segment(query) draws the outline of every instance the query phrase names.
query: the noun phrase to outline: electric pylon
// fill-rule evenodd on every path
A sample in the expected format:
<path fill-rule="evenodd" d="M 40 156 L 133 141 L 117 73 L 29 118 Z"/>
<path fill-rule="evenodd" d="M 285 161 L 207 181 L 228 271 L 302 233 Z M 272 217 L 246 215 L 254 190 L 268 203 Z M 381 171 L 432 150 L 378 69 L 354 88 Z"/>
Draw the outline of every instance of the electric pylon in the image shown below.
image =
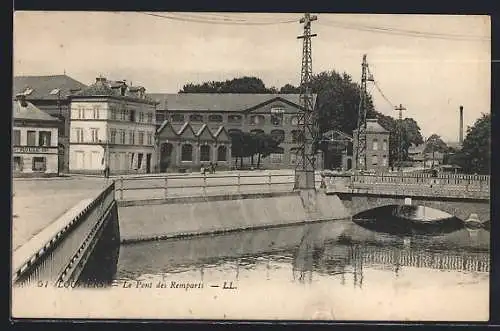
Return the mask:
<path fill-rule="evenodd" d="M 398 170 L 400 170 L 402 165 L 403 155 L 403 130 L 404 132 L 403 125 L 403 120 L 402 111 L 407 109 L 400 104 L 399 106 L 395 107 L 395 110 L 399 111 L 398 112 L 398 123 L 397 127 L 398 129 L 398 138 L 397 136 L 398 144 L 397 148 L 398 156 L 397 155 L 398 162 Z"/>
<path fill-rule="evenodd" d="M 315 171 L 317 136 L 318 133 L 316 115 L 314 110 L 313 97 L 310 84 L 312 76 L 312 67 L 311 38 L 317 36 L 316 34 L 311 34 L 311 22 L 317 20 L 317 16 L 305 13 L 304 17 L 300 19 L 300 23 L 304 25 L 304 31 L 303 35 L 296 38 L 303 39 L 303 46 L 301 76 L 300 95 L 301 104 L 303 108 L 299 113 L 298 123 L 300 136 L 298 140 L 299 144 L 297 151 L 297 161 L 295 171 L 295 181 L 294 190 L 315 190 Z"/>
<path fill-rule="evenodd" d="M 372 80 L 368 75 L 368 69 L 367 56 L 365 53 L 363 56 L 361 81 L 360 102 L 358 110 L 358 116 L 356 138 L 356 146 L 354 146 L 355 152 L 355 170 L 366 170 L 366 146 L 367 110 L 367 104 L 366 100 L 367 94 L 367 81 Z"/>

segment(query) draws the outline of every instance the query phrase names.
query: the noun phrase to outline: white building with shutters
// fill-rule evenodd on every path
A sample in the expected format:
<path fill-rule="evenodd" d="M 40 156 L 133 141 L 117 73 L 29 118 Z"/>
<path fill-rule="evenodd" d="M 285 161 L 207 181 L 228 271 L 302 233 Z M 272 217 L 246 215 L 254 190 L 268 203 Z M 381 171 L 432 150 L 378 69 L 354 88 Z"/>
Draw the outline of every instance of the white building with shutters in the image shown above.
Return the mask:
<path fill-rule="evenodd" d="M 156 128 L 155 123 L 155 108 L 156 102 L 150 99 L 146 95 L 144 87 L 138 86 L 128 86 L 124 81 L 110 81 L 103 77 L 97 77 L 95 83 L 77 94 L 71 97 L 70 152 L 69 164 L 70 172 L 77 173 L 103 174 L 105 167 L 109 168 L 111 174 L 150 173 L 156 171 L 155 143 L 154 138 Z"/>

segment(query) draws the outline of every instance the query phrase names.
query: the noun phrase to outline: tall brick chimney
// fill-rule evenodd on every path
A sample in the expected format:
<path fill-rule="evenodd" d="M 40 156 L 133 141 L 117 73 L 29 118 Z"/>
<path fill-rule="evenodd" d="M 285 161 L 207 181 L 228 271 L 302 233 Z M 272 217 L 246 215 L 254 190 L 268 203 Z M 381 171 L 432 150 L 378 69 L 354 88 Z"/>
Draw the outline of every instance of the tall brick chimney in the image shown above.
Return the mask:
<path fill-rule="evenodd" d="M 459 133 L 459 142 L 461 146 L 463 142 L 463 107 L 461 104 L 459 108 L 460 112 L 460 116 Z"/>

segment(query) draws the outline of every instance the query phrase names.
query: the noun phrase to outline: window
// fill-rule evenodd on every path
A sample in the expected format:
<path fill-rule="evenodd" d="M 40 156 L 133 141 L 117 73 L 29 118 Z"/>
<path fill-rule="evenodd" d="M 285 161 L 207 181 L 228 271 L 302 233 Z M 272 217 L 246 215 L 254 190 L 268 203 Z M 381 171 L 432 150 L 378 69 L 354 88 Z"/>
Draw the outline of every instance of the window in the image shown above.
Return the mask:
<path fill-rule="evenodd" d="M 143 123 L 145 118 L 145 116 L 144 112 L 139 112 L 139 122 Z"/>
<path fill-rule="evenodd" d="M 183 146 L 182 144 L 181 157 L 181 161 L 192 161 L 193 151 L 192 145 L 188 144 L 184 144 Z"/>
<path fill-rule="evenodd" d="M 279 143 L 283 142 L 285 139 L 285 134 L 284 130 L 275 129 L 277 130 L 271 130 L 271 135 L 275 141 L 277 141 Z"/>
<path fill-rule="evenodd" d="M 93 109 L 93 119 L 99 119 L 99 106 L 94 106 Z"/>
<path fill-rule="evenodd" d="M 79 106 L 78 109 L 78 118 L 81 119 L 85 119 L 85 108 L 83 106 Z"/>
<path fill-rule="evenodd" d="M 125 144 L 125 137 L 126 133 L 125 130 L 120 130 L 120 144 Z"/>
<path fill-rule="evenodd" d="M 114 107 L 110 109 L 111 115 L 111 120 L 116 120 L 117 118 L 117 111 Z"/>
<path fill-rule="evenodd" d="M 30 146 L 36 146 L 36 131 L 27 131 L 27 145 Z"/>
<path fill-rule="evenodd" d="M 44 172 L 46 169 L 46 158 L 44 157 L 33 157 L 32 167 L 32 171 Z"/>
<path fill-rule="evenodd" d="M 189 116 L 189 120 L 192 122 L 203 122 L 203 116 L 199 114 L 193 114 Z"/>
<path fill-rule="evenodd" d="M 122 120 L 126 120 L 127 114 L 127 110 L 123 109 L 120 112 L 120 119 Z"/>
<path fill-rule="evenodd" d="M 218 123 L 223 122 L 223 116 L 221 115 L 209 115 L 208 117 L 208 121 L 211 122 L 213 122 Z"/>
<path fill-rule="evenodd" d="M 138 132 L 138 144 L 140 145 L 144 145 L 144 132 Z"/>
<path fill-rule="evenodd" d="M 303 142 L 303 132 L 300 130 L 292 130 L 291 133 L 292 143 L 299 143 Z"/>
<path fill-rule="evenodd" d="M 133 145 L 135 142 L 135 132 L 133 131 L 129 131 L 129 144 Z"/>
<path fill-rule="evenodd" d="M 200 161 L 210 161 L 210 146 L 206 145 L 202 145 L 200 148 Z"/>
<path fill-rule="evenodd" d="M 372 143 L 372 150 L 378 150 L 378 140 L 376 139 L 374 139 Z"/>
<path fill-rule="evenodd" d="M 387 156 L 385 155 L 383 155 L 382 162 L 382 166 L 387 166 Z"/>
<path fill-rule="evenodd" d="M 91 142 L 95 143 L 99 142 L 99 136 L 98 131 L 100 131 L 96 128 L 92 128 L 90 129 L 91 133 Z"/>
<path fill-rule="evenodd" d="M 149 133 L 147 135 L 147 145 L 151 145 L 153 144 L 152 141 L 152 135 L 153 134 Z"/>
<path fill-rule="evenodd" d="M 271 108 L 271 123 L 276 126 L 280 126 L 283 124 L 283 120 L 284 108 L 280 107 L 275 107 L 277 108 Z"/>
<path fill-rule="evenodd" d="M 217 152 L 217 161 L 227 161 L 227 150 L 226 146 L 222 146 L 222 145 L 218 147 Z"/>
<path fill-rule="evenodd" d="M 283 155 L 282 153 L 272 153 L 271 152 L 270 157 L 271 164 L 278 164 L 282 163 L 282 159 Z"/>
<path fill-rule="evenodd" d="M 39 146 L 47 147 L 51 145 L 51 132 L 49 131 L 40 131 L 39 134 Z"/>
<path fill-rule="evenodd" d="M 136 115 L 135 110 L 130 110 L 129 113 L 129 121 L 131 122 L 135 122 L 136 120 Z"/>
<path fill-rule="evenodd" d="M 298 118 L 297 116 L 293 116 L 291 119 L 291 124 L 294 125 L 298 125 Z"/>
<path fill-rule="evenodd" d="M 383 141 L 383 150 L 387 150 L 387 141 L 385 138 Z"/>
<path fill-rule="evenodd" d="M 372 165 L 377 165 L 378 163 L 378 159 L 376 155 L 373 155 L 372 158 Z"/>
<path fill-rule="evenodd" d="M 13 171 L 18 172 L 22 171 L 23 169 L 23 161 L 22 157 L 18 156 L 14 156 L 14 167 Z"/>
<path fill-rule="evenodd" d="M 172 117 L 171 118 L 172 122 L 181 123 L 179 122 L 184 122 L 184 115 L 180 114 L 174 114 L 170 116 Z"/>
<path fill-rule="evenodd" d="M 147 122 L 149 123 L 153 123 L 153 115 L 152 113 L 148 113 L 147 116 Z"/>
<path fill-rule="evenodd" d="M 112 144 L 116 143 L 116 137 L 117 133 L 116 129 L 111 129 L 110 132 L 110 143 L 112 143 Z"/>
<path fill-rule="evenodd" d="M 13 130 L 12 144 L 15 146 L 17 146 L 21 145 L 21 131 L 19 130 Z"/>
<path fill-rule="evenodd" d="M 262 115 L 252 115 L 250 118 L 250 124 L 253 125 L 263 125 L 265 122 L 265 117 Z"/>
<path fill-rule="evenodd" d="M 228 122 L 231 123 L 241 123 L 242 119 L 242 116 L 240 115 L 229 115 L 228 118 Z"/>
<path fill-rule="evenodd" d="M 138 162 L 137 169 L 141 169 L 143 157 L 143 153 L 139 153 L 138 156 Z"/>
<path fill-rule="evenodd" d="M 78 142 L 82 142 L 84 141 L 83 136 L 83 129 L 81 128 L 76 128 L 75 130 L 74 128 L 75 136 L 75 140 L 78 144 Z"/>

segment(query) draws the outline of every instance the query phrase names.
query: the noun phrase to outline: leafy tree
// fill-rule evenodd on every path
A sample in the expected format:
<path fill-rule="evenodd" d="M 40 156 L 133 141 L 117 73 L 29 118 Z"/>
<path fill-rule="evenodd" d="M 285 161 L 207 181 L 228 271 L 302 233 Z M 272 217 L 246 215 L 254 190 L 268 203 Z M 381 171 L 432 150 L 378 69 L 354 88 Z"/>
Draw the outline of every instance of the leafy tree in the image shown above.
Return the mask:
<path fill-rule="evenodd" d="M 480 118 L 476 120 L 472 127 L 468 127 L 466 136 L 463 142 L 462 148 L 456 158 L 460 166 L 462 166 L 466 171 L 481 174 L 490 174 L 491 150 L 490 152 L 491 140 L 491 114 L 483 114 Z"/>
<path fill-rule="evenodd" d="M 251 163 L 253 166 L 253 158 L 256 154 L 258 158 L 257 163 L 257 167 L 260 167 L 261 159 L 267 157 L 272 153 L 280 151 L 282 149 L 278 145 L 282 142 L 271 135 L 260 133 L 251 133 L 239 131 L 230 131 L 229 134 L 232 141 L 232 147 L 231 152 L 234 158 L 240 158 L 240 167 L 243 167 L 243 157 L 252 157 Z"/>
<path fill-rule="evenodd" d="M 285 84 L 284 86 L 280 88 L 279 92 L 283 94 L 295 94 L 300 93 L 300 91 L 299 87 L 296 87 L 290 84 Z"/>
<path fill-rule="evenodd" d="M 448 147 L 446 143 L 442 140 L 440 136 L 436 134 L 433 134 L 427 139 L 426 144 L 424 149 L 424 153 L 428 153 L 432 152 L 432 163 L 434 166 L 435 156 L 435 152 L 439 152 L 444 153 L 448 151 Z"/>
<path fill-rule="evenodd" d="M 268 89 L 260 78 L 245 76 L 243 77 L 235 78 L 231 80 L 205 82 L 200 84 L 188 83 L 183 86 L 179 93 L 254 93 L 258 94 L 265 93 L 276 93 L 277 89 L 275 87 Z"/>

